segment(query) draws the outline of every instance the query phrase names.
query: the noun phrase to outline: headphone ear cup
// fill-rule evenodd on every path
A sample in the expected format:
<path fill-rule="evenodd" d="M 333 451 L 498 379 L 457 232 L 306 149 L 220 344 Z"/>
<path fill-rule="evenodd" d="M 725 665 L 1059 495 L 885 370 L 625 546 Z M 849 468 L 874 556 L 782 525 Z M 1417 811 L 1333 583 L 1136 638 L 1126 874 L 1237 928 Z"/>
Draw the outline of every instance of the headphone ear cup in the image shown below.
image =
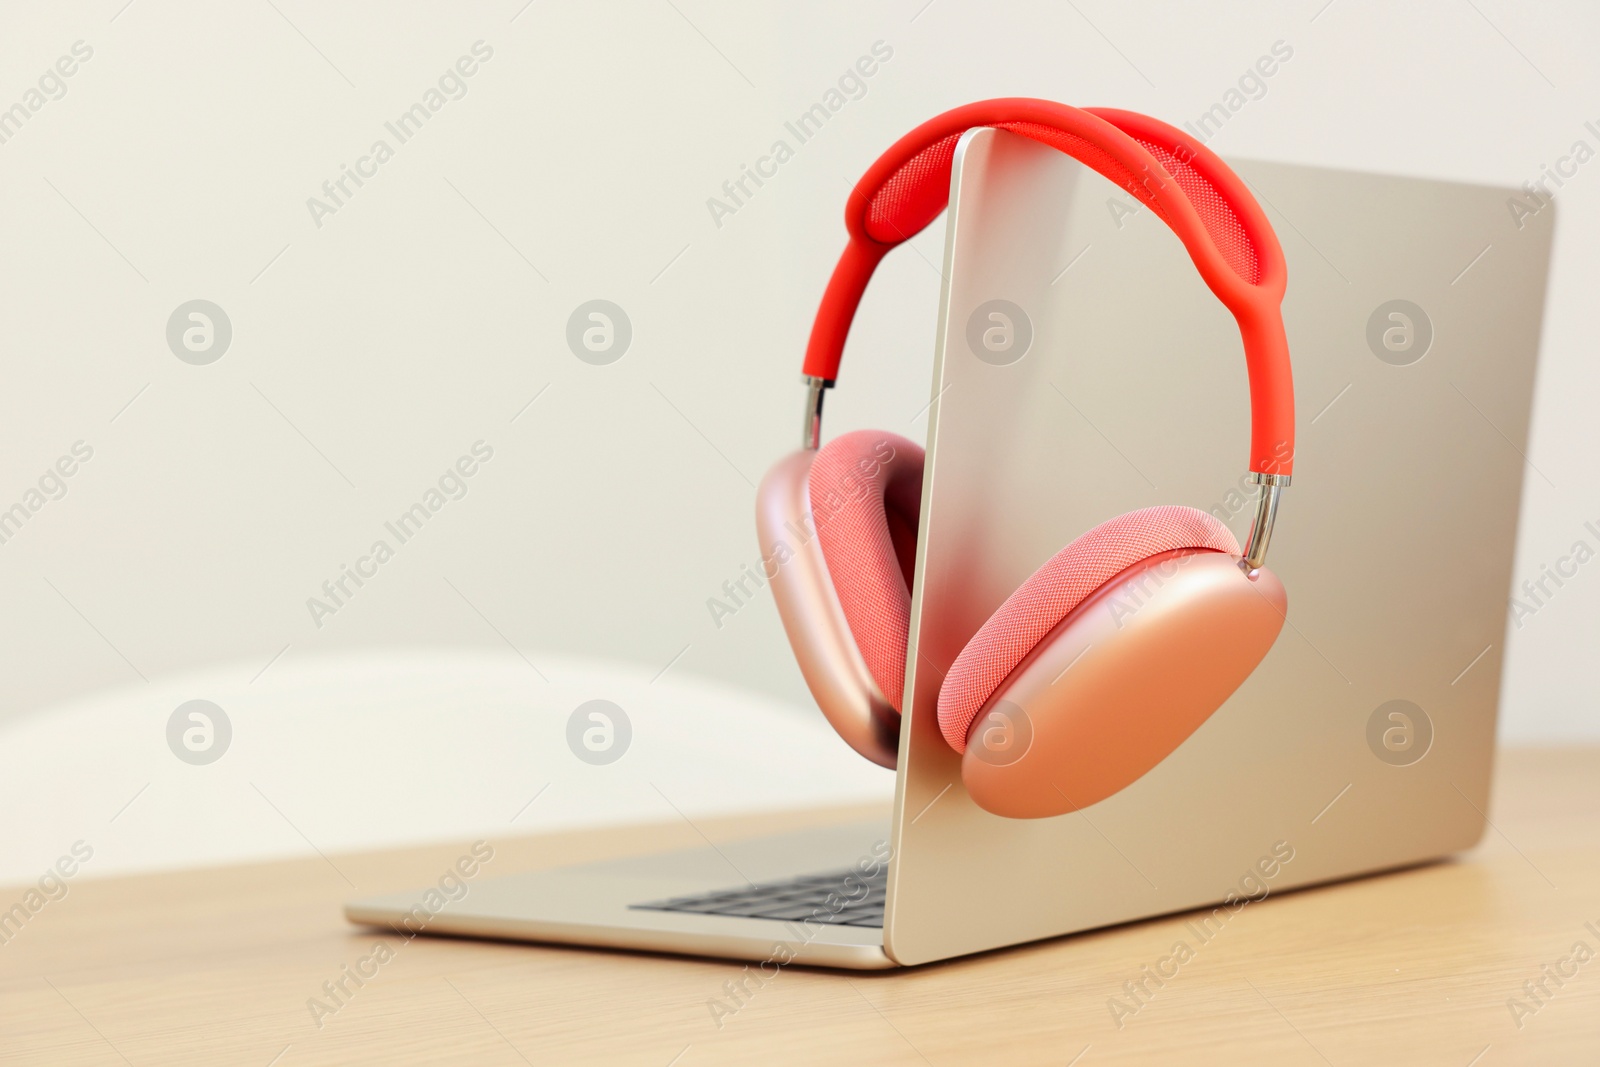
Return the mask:
<path fill-rule="evenodd" d="M 771 469 L 758 490 L 757 521 L 764 572 L 807 685 L 827 719 L 852 747 L 878 764 L 891 768 L 896 764 L 909 618 L 909 597 L 922 483 L 923 449 L 896 434 L 864 430 L 842 435 L 819 451 L 794 452 Z"/>
<path fill-rule="evenodd" d="M 939 696 L 939 723 L 946 740 L 963 755 L 963 779 L 975 803 L 996 814 L 1019 818 L 1053 816 L 1089 806 L 1130 785 L 1173 751 L 1240 686 L 1274 643 L 1288 607 L 1281 583 L 1265 568 L 1248 576 L 1238 567 L 1238 543 L 1218 519 L 1187 507 L 1159 507 L 1126 514 L 1101 525 L 1071 543 L 1033 574 L 974 635 L 948 672 Z"/>

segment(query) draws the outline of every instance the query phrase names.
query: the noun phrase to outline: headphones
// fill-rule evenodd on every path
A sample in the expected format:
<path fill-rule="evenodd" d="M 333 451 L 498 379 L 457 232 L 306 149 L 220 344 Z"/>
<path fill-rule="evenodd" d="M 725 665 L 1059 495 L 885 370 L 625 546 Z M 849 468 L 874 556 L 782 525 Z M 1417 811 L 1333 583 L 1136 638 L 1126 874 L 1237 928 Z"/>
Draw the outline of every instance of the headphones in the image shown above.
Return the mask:
<path fill-rule="evenodd" d="M 1150 207 L 1181 240 L 1205 282 L 1238 321 L 1248 368 L 1251 411 L 1250 481 L 1261 487 L 1246 549 L 1218 519 L 1181 505 L 1150 507 L 1116 517 L 1077 537 L 1039 567 L 974 634 L 941 681 L 936 714 L 943 738 L 961 758 L 963 784 L 977 805 L 997 815 L 1030 819 L 1072 812 L 1111 796 L 1150 771 L 1201 725 L 1249 676 L 1277 639 L 1288 607 L 1284 587 L 1264 564 L 1282 489 L 1290 484 L 1294 454 L 1292 371 L 1280 305 L 1287 281 L 1283 254 L 1267 218 L 1242 181 L 1214 154 L 1183 132 L 1142 114 L 1110 109 L 1082 110 L 1043 100 L 1010 97 L 973 103 L 941 114 L 902 137 L 866 171 L 846 203 L 847 246 L 831 276 L 810 336 L 802 375 L 807 389 L 802 449 L 777 462 L 758 489 L 757 521 L 765 572 L 807 685 L 830 723 L 859 753 L 887 768 L 896 766 L 907 663 L 910 599 L 923 479 L 923 449 L 901 436 L 867 429 L 845 434 L 820 447 L 823 392 L 834 385 L 851 322 L 874 268 L 893 247 L 922 230 L 947 206 L 956 142 L 971 127 L 995 127 L 1034 139 L 1078 159 Z"/>

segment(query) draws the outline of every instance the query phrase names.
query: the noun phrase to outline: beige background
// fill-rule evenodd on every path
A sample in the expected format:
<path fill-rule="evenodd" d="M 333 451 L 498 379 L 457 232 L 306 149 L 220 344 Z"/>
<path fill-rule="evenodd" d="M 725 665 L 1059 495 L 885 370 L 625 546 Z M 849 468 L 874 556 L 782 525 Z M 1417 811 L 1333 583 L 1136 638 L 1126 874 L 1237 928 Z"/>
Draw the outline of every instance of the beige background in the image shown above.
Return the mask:
<path fill-rule="evenodd" d="M 549 667 L 519 699 L 558 728 L 566 707 L 543 684 L 603 695 L 607 668 L 562 665 L 615 659 L 643 677 L 711 678 L 811 714 L 766 593 L 715 627 L 705 601 L 755 559 L 752 483 L 797 437 L 800 350 L 822 285 L 842 242 L 843 193 L 886 143 L 937 110 L 983 96 L 1017 94 L 1139 109 L 1179 123 L 1201 115 L 1280 39 L 1294 55 L 1210 142 L 1221 154 L 1508 185 L 1536 178 L 1582 138 L 1598 149 L 1597 16 L 1584 4 L 1310 2 L 1290 4 L 825 3 L 787 6 L 656 0 L 623 3 L 317 4 L 115 1 L 9 7 L 0 18 L 0 107 L 9 106 L 80 39 L 94 54 L 0 149 L 5 388 L 0 394 L 0 510 L 81 439 L 95 455 L 0 551 L 0 717 L 6 770 L 50 786 L 75 781 L 104 730 L 66 728 L 64 701 L 148 719 L 151 745 L 104 756 L 124 796 L 177 768 L 160 740 L 171 692 L 245 691 L 275 674 L 320 678 L 332 656 L 417 658 L 421 649 L 492 653 Z M 1588 163 L 1557 194 L 1561 216 L 1530 459 L 1554 484 L 1530 478 L 1516 574 L 1535 578 L 1600 519 L 1594 344 L 1600 164 Z M 828 427 L 909 426 L 927 399 L 941 233 L 885 264 L 864 308 Z M 1600 565 L 1586 566 L 1510 640 L 1502 733 L 1511 740 L 1594 738 Z M 305 603 L 479 439 L 495 458 L 335 616 L 314 627 Z M 494 55 L 336 214 L 315 226 L 305 204 L 480 39 Z M 735 214 L 715 222 L 705 202 L 758 157 L 879 40 L 894 54 Z M 564 343 L 568 314 L 595 297 L 621 304 L 633 323 L 632 347 L 609 367 L 581 363 Z M 194 297 L 217 302 L 233 321 L 232 347 L 209 367 L 179 362 L 164 340 L 168 315 Z M 445 802 L 451 787 L 419 781 L 412 792 Z M 325 740 L 311 729 L 274 763 Z M 383 735 L 381 707 L 359 721 Z M 172 861 L 214 854 L 195 843 Z"/>

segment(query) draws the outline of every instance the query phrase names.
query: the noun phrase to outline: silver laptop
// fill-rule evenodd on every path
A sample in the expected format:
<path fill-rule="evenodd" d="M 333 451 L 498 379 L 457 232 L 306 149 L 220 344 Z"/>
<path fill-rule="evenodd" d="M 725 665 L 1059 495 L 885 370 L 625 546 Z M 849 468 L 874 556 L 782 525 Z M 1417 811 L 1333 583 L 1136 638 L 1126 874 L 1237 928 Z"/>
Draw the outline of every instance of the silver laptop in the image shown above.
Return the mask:
<path fill-rule="evenodd" d="M 1253 505 L 1244 466 L 1248 420 L 1244 363 L 1234 326 L 1164 224 L 1095 172 L 1027 138 L 982 128 L 961 139 L 952 178 L 911 622 L 907 702 L 892 819 L 481 881 L 452 903 L 420 890 L 349 903 L 350 921 L 398 929 L 865 969 L 907 966 L 1187 909 L 1235 907 L 1243 899 L 1434 859 L 1472 846 L 1485 827 L 1518 511 L 1524 478 L 1541 476 L 1524 460 L 1554 209 L 1515 222 L 1504 206 L 1513 190 L 1248 162 L 1235 163 L 1276 226 L 1290 264 L 1287 318 L 1300 422 L 1296 477 L 1281 509 L 1271 563 L 1289 591 L 1288 624 L 1262 666 L 1190 739 L 1131 787 L 1081 812 L 1040 820 L 999 819 L 972 804 L 934 719 L 939 679 L 979 624 L 1049 555 L 1096 523 L 1139 506 L 1180 502 L 1212 511 L 1242 533 Z M 967 346 L 967 323 L 982 304 L 998 298 L 1026 310 L 1034 336 L 1024 356 L 1000 369 Z"/>

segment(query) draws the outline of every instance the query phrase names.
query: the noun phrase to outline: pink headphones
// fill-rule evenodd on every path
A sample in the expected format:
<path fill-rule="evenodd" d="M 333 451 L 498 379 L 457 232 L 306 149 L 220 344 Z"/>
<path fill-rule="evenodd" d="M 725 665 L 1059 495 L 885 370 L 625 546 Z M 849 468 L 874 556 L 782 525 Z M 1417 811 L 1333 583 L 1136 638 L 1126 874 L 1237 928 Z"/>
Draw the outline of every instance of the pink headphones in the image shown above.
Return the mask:
<path fill-rule="evenodd" d="M 977 102 L 939 115 L 899 140 L 861 177 L 846 207 L 849 242 L 831 277 L 811 333 L 803 373 L 808 388 L 802 450 L 783 458 L 765 477 L 758 493 L 758 527 L 766 574 L 803 675 L 829 722 L 859 753 L 888 768 L 897 760 L 924 451 L 901 436 L 868 430 L 851 432 L 819 449 L 823 390 L 833 386 L 852 318 L 876 265 L 891 248 L 920 231 L 946 207 L 955 144 L 971 127 L 998 127 L 1054 147 L 1097 171 L 1151 208 L 1180 238 L 1206 283 L 1237 319 L 1247 360 L 1252 417 L 1250 479 L 1262 488 L 1245 551 L 1220 520 L 1188 506 L 1155 506 L 1116 517 L 1084 533 L 1040 566 L 971 638 L 942 681 L 938 699 L 938 728 L 962 761 L 962 780 L 976 804 L 1001 816 L 1044 817 L 1084 808 L 1123 789 L 1160 763 L 1241 685 L 1275 642 L 1288 608 L 1283 585 L 1263 565 L 1282 488 L 1290 484 L 1294 452 L 1294 412 L 1290 361 L 1280 306 L 1286 279 L 1284 257 L 1268 220 L 1239 178 L 1215 155 L 1177 129 L 1141 114 L 1016 98 Z"/>

